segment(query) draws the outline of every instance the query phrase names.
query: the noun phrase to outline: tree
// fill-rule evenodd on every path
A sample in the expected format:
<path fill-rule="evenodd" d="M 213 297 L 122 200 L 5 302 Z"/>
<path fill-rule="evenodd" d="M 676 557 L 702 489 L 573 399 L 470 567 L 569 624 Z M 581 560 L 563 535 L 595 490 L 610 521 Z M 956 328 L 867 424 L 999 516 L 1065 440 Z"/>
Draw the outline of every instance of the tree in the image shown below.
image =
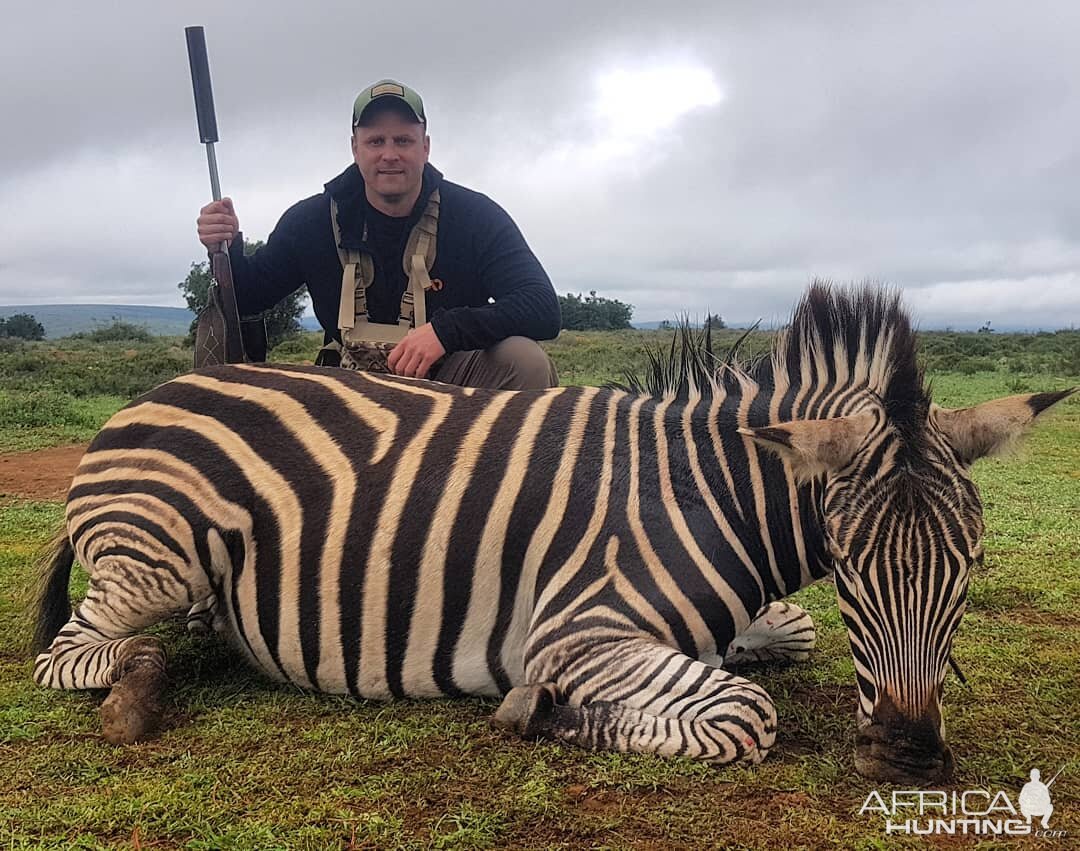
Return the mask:
<path fill-rule="evenodd" d="M 263 313 L 266 324 L 268 343 L 270 349 L 302 330 L 299 319 L 303 314 L 307 292 L 304 286 L 297 291 L 291 294 Z M 209 287 L 213 280 L 208 261 L 193 262 L 185 280 L 179 283 L 178 287 L 183 292 L 188 308 L 196 314 L 207 304 Z M 249 242 L 245 239 L 244 254 L 250 256 L 263 245 L 263 241 Z M 188 336 L 188 343 L 193 345 L 196 321 L 193 321 Z"/>
<path fill-rule="evenodd" d="M 714 330 L 717 330 L 726 328 L 726 324 L 720 314 L 707 313 L 704 325 Z"/>
<path fill-rule="evenodd" d="M 46 332 L 43 326 L 33 315 L 21 313 L 12 315 L 6 319 L 0 319 L 0 337 L 18 338 L 28 340 L 43 340 Z"/>
<path fill-rule="evenodd" d="M 633 306 L 616 300 L 597 296 L 596 291 L 592 290 L 587 297 L 582 298 L 580 294 L 570 294 L 558 297 L 562 315 L 562 328 L 569 330 L 612 330 L 627 329 L 631 327 L 630 321 L 633 311 Z"/>

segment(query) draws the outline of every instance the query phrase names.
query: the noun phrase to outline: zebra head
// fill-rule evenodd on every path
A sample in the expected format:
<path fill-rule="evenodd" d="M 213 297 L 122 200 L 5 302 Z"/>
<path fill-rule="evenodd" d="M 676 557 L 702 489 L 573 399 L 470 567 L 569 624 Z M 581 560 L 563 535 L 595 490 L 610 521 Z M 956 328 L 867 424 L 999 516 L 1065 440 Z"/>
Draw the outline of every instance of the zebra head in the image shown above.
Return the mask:
<path fill-rule="evenodd" d="M 1001 450 L 1021 434 L 1036 416 L 1073 391 L 1007 397 L 966 409 L 948 410 L 929 404 L 921 408 L 915 428 L 909 412 L 897 422 L 889 403 L 869 392 L 846 407 L 845 416 L 791 422 L 747 430 L 757 443 L 784 457 L 796 477 L 820 482 L 821 525 L 833 563 L 840 610 L 848 631 L 859 689 L 855 767 L 865 776 L 890 782 L 928 784 L 948 777 L 954 762 L 945 738 L 941 701 L 952 642 L 965 608 L 970 570 L 982 562 L 982 503 L 968 472 L 974 460 Z"/>

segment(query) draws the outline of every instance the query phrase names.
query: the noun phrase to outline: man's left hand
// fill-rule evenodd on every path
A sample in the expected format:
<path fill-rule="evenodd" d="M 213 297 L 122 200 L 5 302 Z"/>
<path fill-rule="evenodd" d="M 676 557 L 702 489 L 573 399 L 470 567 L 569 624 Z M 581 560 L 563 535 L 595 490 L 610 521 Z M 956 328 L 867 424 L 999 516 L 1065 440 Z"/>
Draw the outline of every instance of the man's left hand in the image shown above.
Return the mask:
<path fill-rule="evenodd" d="M 394 374 L 407 377 L 426 378 L 432 365 L 445 355 L 446 351 L 430 323 L 426 323 L 418 328 L 412 329 L 402 341 L 395 345 L 388 358 L 388 366 Z"/>

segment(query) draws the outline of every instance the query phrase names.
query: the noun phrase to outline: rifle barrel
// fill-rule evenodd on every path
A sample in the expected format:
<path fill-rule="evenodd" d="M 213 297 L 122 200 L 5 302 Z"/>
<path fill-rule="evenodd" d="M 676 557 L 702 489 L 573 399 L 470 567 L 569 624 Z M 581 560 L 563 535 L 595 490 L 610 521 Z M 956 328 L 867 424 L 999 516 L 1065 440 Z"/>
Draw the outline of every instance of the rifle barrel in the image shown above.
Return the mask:
<path fill-rule="evenodd" d="M 220 186 L 214 143 L 206 143 L 207 157 L 210 175 L 213 200 L 220 201 L 222 197 Z"/>
<path fill-rule="evenodd" d="M 206 146 L 213 201 L 220 201 L 222 197 L 214 143 L 218 141 L 218 133 L 204 29 L 200 26 L 185 27 L 189 61 L 200 139 Z M 222 242 L 220 248 L 222 252 L 228 253 L 228 242 Z"/>

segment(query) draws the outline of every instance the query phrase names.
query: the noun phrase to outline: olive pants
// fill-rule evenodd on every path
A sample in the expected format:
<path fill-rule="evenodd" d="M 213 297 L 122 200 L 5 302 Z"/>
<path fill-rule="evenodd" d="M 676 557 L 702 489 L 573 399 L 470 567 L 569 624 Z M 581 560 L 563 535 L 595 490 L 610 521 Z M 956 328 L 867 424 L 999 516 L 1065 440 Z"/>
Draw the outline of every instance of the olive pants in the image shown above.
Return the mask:
<path fill-rule="evenodd" d="M 444 357 L 427 377 L 433 380 L 467 387 L 514 390 L 551 388 L 559 385 L 558 373 L 552 361 L 537 342 L 525 337 L 513 336 L 503 340 L 487 349 L 456 352 Z"/>

